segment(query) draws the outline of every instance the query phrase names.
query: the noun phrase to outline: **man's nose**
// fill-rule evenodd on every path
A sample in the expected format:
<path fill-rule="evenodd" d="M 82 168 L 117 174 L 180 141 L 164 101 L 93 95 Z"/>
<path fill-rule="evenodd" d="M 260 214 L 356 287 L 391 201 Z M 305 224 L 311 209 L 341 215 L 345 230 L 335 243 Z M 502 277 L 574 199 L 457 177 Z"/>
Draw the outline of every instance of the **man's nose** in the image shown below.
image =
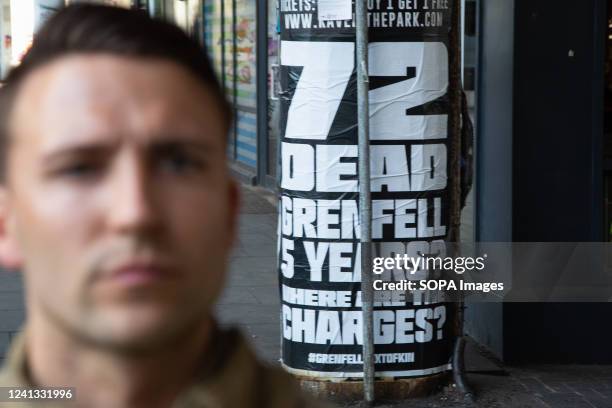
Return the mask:
<path fill-rule="evenodd" d="M 145 163 L 137 158 L 128 156 L 119 159 L 112 176 L 110 196 L 109 222 L 112 229 L 124 233 L 138 233 L 149 232 L 159 226 L 159 216 L 156 206 L 153 181 Z"/>

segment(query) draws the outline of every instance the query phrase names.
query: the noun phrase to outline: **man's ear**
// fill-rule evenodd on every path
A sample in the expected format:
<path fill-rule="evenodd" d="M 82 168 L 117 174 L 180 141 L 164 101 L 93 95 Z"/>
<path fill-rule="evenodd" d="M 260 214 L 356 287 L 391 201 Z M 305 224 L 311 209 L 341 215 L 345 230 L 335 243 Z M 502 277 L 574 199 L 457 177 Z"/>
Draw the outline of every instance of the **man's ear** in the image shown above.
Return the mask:
<path fill-rule="evenodd" d="M 15 270 L 22 267 L 22 258 L 21 253 L 16 242 L 13 213 L 12 213 L 8 196 L 8 192 L 5 186 L 0 186 L 0 265 L 5 268 L 11 270 Z"/>
<path fill-rule="evenodd" d="M 237 182 L 231 177 L 228 185 L 229 191 L 228 193 L 229 197 L 228 215 L 229 219 L 228 231 L 230 232 L 230 239 L 228 244 L 231 246 L 236 242 L 237 236 L 238 221 L 240 206 L 240 189 Z"/>

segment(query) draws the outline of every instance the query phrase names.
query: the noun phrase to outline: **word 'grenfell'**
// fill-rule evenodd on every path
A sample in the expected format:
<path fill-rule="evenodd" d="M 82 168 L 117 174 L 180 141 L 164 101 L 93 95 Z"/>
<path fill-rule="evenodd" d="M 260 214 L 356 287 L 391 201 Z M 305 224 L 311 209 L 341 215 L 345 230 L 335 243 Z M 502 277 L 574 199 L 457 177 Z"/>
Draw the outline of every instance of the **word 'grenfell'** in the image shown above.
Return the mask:
<path fill-rule="evenodd" d="M 282 163 L 281 188 L 286 190 L 328 192 L 358 192 L 357 168 L 358 145 L 315 145 L 283 142 L 281 147 Z M 417 192 L 443 190 L 447 185 L 447 147 L 443 144 L 416 144 L 408 147 L 404 145 L 372 145 L 370 149 L 371 192 Z"/>
<path fill-rule="evenodd" d="M 315 200 L 282 196 L 280 216 L 281 231 L 284 236 L 292 236 L 298 238 L 331 239 L 359 239 L 360 233 L 358 208 L 356 200 Z M 446 226 L 442 222 L 442 197 L 429 198 L 392 200 L 372 200 L 372 239 L 385 239 L 390 233 L 394 239 L 406 239 L 444 237 L 447 231 Z M 390 230 L 384 235 L 386 224 Z"/>

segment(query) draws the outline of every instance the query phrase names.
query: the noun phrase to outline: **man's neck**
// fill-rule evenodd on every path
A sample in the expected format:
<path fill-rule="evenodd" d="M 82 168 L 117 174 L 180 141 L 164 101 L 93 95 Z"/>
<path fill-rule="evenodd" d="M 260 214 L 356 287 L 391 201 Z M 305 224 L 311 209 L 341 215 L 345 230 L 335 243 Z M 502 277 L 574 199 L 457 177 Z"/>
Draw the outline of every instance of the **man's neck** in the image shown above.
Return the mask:
<path fill-rule="evenodd" d="M 47 321 L 37 322 L 29 322 L 26 331 L 26 348 L 30 378 L 38 386 L 75 387 L 78 405 L 89 408 L 128 407 L 167 408 L 190 383 L 209 344 L 213 323 L 210 317 L 198 328 L 181 339 L 175 346 L 133 356 L 128 356 L 82 343 Z"/>

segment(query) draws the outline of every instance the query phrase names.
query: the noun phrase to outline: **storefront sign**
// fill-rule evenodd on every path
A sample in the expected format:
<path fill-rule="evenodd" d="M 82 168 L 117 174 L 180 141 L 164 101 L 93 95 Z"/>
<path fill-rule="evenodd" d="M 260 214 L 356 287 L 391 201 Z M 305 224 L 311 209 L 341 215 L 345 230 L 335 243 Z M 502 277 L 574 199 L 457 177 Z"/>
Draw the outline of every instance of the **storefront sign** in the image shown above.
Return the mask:
<path fill-rule="evenodd" d="M 11 0 L 10 4 L 11 12 L 12 46 L 11 65 L 18 65 L 25 54 L 32 44 L 34 34 L 52 14 L 64 6 L 64 0 Z"/>

